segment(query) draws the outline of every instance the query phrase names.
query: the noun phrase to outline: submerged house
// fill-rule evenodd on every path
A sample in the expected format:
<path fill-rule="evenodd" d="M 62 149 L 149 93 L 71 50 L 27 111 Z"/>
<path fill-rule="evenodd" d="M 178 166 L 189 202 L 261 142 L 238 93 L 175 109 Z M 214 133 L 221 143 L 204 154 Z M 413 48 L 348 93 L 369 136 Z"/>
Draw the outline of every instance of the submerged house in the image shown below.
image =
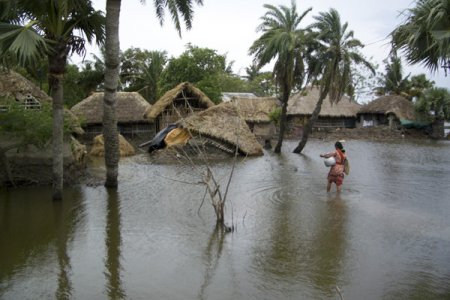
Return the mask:
<path fill-rule="evenodd" d="M 280 106 L 277 98 L 273 97 L 266 97 L 244 98 L 233 97 L 230 102 L 232 104 L 236 107 L 239 114 L 246 122 L 252 132 L 258 137 L 266 139 L 270 139 L 275 133 L 276 129 L 274 123 L 271 118 L 270 115 L 274 110 Z"/>
<path fill-rule="evenodd" d="M 144 117 L 149 121 L 154 123 L 154 130 L 153 134 L 155 134 L 166 127 L 168 125 L 176 122 L 179 120 L 197 112 L 202 111 L 215 105 L 203 92 L 192 84 L 187 82 L 181 83 L 171 90 L 167 91 L 159 100 L 146 110 Z"/>
<path fill-rule="evenodd" d="M 250 156 L 256 156 L 263 155 L 262 146 L 257 140 L 255 136 L 250 130 L 246 123 L 240 116 L 235 106 L 230 103 L 222 103 L 190 116 L 180 121 L 181 126 L 187 129 L 195 136 L 207 139 L 214 146 L 229 153 L 234 153 L 237 147 L 239 153 Z"/>
<path fill-rule="evenodd" d="M 144 112 L 151 106 L 138 92 L 117 92 L 117 106 L 116 110 L 117 114 L 118 128 L 120 134 L 125 135 L 147 134 L 150 132 L 154 132 L 153 124 L 144 118 Z M 103 111 L 103 92 L 96 92 L 72 107 L 71 110 L 82 122 L 86 133 L 91 137 L 102 133 Z"/>
<path fill-rule="evenodd" d="M 358 112 L 359 126 L 365 127 L 380 126 L 388 126 L 392 129 L 396 129 L 401 125 L 407 125 L 414 122 L 416 118 L 414 106 L 412 102 L 401 96 L 397 95 L 385 95 L 373 100 L 360 108 Z"/>
<path fill-rule="evenodd" d="M 361 105 L 344 95 L 340 101 L 336 103 L 331 103 L 329 97 L 326 97 L 323 102 L 318 118 L 314 125 L 314 128 L 319 129 L 356 128 L 357 114 L 361 106 Z M 293 135 L 299 135 L 303 127 L 307 122 L 311 116 L 319 99 L 319 89 L 315 87 L 313 88 L 308 88 L 304 91 L 302 91 L 291 96 L 288 102 L 287 114 L 288 122 L 288 127 Z"/>

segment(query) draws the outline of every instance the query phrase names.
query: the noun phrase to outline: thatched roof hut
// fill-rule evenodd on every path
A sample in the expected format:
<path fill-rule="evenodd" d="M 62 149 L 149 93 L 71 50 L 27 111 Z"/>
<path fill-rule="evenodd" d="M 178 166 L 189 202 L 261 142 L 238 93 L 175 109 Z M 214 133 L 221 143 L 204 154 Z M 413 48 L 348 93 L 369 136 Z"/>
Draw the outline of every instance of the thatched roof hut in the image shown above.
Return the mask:
<path fill-rule="evenodd" d="M 14 100 L 23 105 L 27 109 L 40 109 L 43 103 L 52 103 L 52 98 L 30 81 L 18 73 L 11 70 L 0 70 L 0 110 L 7 110 L 8 104 L 4 101 Z M 64 115 L 71 127 L 72 132 L 78 134 L 82 134 L 84 133 L 83 129 L 79 126 L 78 118 L 68 109 L 64 109 Z"/>
<path fill-rule="evenodd" d="M 148 122 L 143 115 L 146 110 L 151 106 L 138 92 L 117 92 L 117 113 L 118 123 L 144 122 Z M 104 92 L 96 92 L 75 105 L 70 109 L 74 114 L 85 121 L 88 124 L 97 124 L 102 123 L 103 111 L 103 102 Z"/>
<path fill-rule="evenodd" d="M 357 114 L 380 114 L 384 115 L 393 114 L 399 119 L 410 120 L 415 120 L 415 111 L 413 103 L 405 98 L 401 96 L 397 95 L 386 95 L 378 98 L 361 107 Z"/>
<path fill-rule="evenodd" d="M 319 95 L 320 93 L 318 88 L 314 87 L 315 88 L 308 88 L 304 91 L 295 94 L 291 96 L 288 102 L 287 115 L 311 115 L 314 110 L 319 99 Z M 322 105 L 319 117 L 355 117 L 361 107 L 362 106 L 345 95 L 338 103 L 331 103 L 329 97 L 325 98 Z"/>
<path fill-rule="evenodd" d="M 145 118 L 155 122 L 156 132 L 164 128 L 168 125 L 176 122 L 181 118 L 183 118 L 189 115 L 206 109 L 215 105 L 202 91 L 189 82 L 183 82 L 167 92 L 145 112 Z"/>
<path fill-rule="evenodd" d="M 53 99 L 44 92 L 45 91 L 40 90 L 37 86 L 27 79 L 18 73 L 11 70 L 2 70 L 0 73 L 0 98 L 13 98 L 18 101 L 23 102 L 31 96 L 40 102 L 49 102 Z"/>
<path fill-rule="evenodd" d="M 277 98 L 273 97 L 267 97 L 245 98 L 241 98 L 233 97 L 230 102 L 235 105 L 237 109 L 239 114 L 246 122 L 251 123 L 266 123 L 271 122 L 269 115 L 275 108 L 279 106 L 279 102 Z"/>
<path fill-rule="evenodd" d="M 222 104 L 215 106 L 186 118 L 180 122 L 184 128 L 189 129 L 192 133 L 196 133 L 203 136 L 221 141 L 233 146 L 238 146 L 240 152 L 246 155 L 253 156 L 262 155 L 263 153 L 262 148 L 254 135 L 250 130 L 243 119 L 239 115 L 235 106 L 229 103 L 222 103 Z"/>

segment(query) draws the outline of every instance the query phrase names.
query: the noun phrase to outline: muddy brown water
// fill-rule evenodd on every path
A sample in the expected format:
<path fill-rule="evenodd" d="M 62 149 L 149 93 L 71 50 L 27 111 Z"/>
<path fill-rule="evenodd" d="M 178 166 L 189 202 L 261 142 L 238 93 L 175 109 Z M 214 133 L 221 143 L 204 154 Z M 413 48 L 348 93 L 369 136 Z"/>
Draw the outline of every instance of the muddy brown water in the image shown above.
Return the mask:
<path fill-rule="evenodd" d="M 120 186 L 116 193 L 102 187 L 76 186 L 65 188 L 63 202 L 51 202 L 51 190 L 42 187 L 0 191 L 0 299 L 340 299 L 336 286 L 344 299 L 450 299 L 450 142 L 413 141 L 381 142 L 348 141 L 345 145 L 351 164 L 351 174 L 345 178 L 342 194 L 325 192 L 327 170 L 318 154 L 332 149 L 334 143 L 312 140 L 306 146 L 304 155 L 293 154 L 294 142 L 285 142 L 280 156 L 267 152 L 261 157 L 238 161 L 228 195 L 226 218 L 237 229 L 231 233 L 216 232 L 213 209 L 207 201 L 201 206 L 204 190 L 201 186 L 184 183 L 198 181 L 198 173 L 188 166 L 180 164 L 165 165 L 152 163 L 145 154 L 122 160 L 120 166 Z M 211 164 L 216 176 L 225 182 L 230 168 L 231 160 Z M 103 172 L 102 167 L 97 165 L 98 172 Z"/>

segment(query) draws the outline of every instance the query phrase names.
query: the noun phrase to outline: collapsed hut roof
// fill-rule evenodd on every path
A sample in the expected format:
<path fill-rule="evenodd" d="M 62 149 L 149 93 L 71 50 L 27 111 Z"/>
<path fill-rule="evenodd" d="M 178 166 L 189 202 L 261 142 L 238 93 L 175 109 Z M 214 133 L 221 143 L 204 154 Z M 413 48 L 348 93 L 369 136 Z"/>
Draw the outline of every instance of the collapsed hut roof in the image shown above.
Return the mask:
<path fill-rule="evenodd" d="M 118 122 L 122 123 L 145 122 L 149 122 L 143 116 L 144 112 L 151 106 L 138 92 L 117 92 L 117 109 L 116 107 Z M 77 116 L 85 120 L 87 124 L 97 124 L 102 123 L 103 113 L 103 102 L 104 92 L 96 92 L 83 100 L 72 107 L 71 111 Z"/>
<path fill-rule="evenodd" d="M 13 98 L 19 101 L 23 101 L 30 95 L 40 102 L 50 102 L 52 98 L 45 93 L 45 92 L 40 89 L 33 83 L 18 73 L 14 71 L 10 70 L 2 70 L 0 73 L 0 98 Z"/>
<path fill-rule="evenodd" d="M 238 147 L 240 152 L 250 156 L 263 155 L 262 147 L 243 119 L 240 117 L 236 108 L 233 104 L 227 103 L 222 103 L 190 116 L 180 121 L 183 127 L 194 133 L 219 140 Z"/>
<path fill-rule="evenodd" d="M 397 95 L 386 95 L 375 99 L 365 105 L 359 110 L 358 114 L 382 114 L 386 115 L 392 113 L 399 119 L 414 120 L 415 118 L 415 111 L 413 103 L 405 98 L 401 96 Z"/>
<path fill-rule="evenodd" d="M 206 108 L 211 107 L 215 105 L 201 90 L 197 88 L 192 84 L 188 82 L 183 82 L 178 85 L 174 88 L 168 91 L 156 102 L 145 112 L 145 118 L 152 120 L 156 118 L 166 107 L 172 104 L 175 100 L 180 98 L 182 99 L 186 97 L 187 99 L 194 98 L 198 99 L 200 105 Z"/>
<path fill-rule="evenodd" d="M 271 121 L 269 116 L 272 111 L 277 107 L 279 102 L 277 98 L 273 97 L 242 98 L 233 97 L 230 102 L 235 105 L 237 109 L 239 114 L 245 121 L 255 123 L 266 123 Z"/>
<path fill-rule="evenodd" d="M 319 99 L 319 88 L 313 87 L 295 94 L 289 98 L 287 112 L 288 115 L 311 115 L 313 112 Z M 355 117 L 361 107 L 361 105 L 351 100 L 348 96 L 343 96 L 339 102 L 335 103 L 331 103 L 328 96 L 324 99 L 319 116 L 322 117 Z"/>

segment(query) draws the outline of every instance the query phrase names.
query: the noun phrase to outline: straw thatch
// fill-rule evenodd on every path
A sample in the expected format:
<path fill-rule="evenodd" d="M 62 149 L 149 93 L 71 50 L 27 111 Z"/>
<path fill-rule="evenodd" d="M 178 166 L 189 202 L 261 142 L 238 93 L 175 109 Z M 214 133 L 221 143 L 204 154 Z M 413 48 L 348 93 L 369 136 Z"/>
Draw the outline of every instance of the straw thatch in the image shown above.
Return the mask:
<path fill-rule="evenodd" d="M 401 96 L 397 95 L 386 95 L 378 98 L 372 101 L 360 108 L 358 114 L 380 114 L 384 115 L 393 114 L 399 119 L 411 120 L 415 120 L 415 111 L 413 103 L 405 98 Z"/>
<path fill-rule="evenodd" d="M 288 102 L 287 115 L 312 115 L 313 112 L 319 99 L 319 89 L 315 87 L 311 88 L 308 88 L 304 91 L 303 91 L 291 96 Z M 347 96 L 343 96 L 339 102 L 335 103 L 331 103 L 329 97 L 325 98 L 322 104 L 321 110 L 318 117 L 356 117 L 357 113 L 361 107 L 361 105 L 353 101 L 349 98 Z"/>
<path fill-rule="evenodd" d="M 188 82 L 181 83 L 171 90 L 167 91 L 160 99 L 145 112 L 145 118 L 153 120 L 165 109 L 170 105 L 176 100 L 185 98 L 189 100 L 194 99 L 198 100 L 198 105 L 205 109 L 214 106 L 214 104 L 201 90 L 197 88 L 192 84 Z"/>
<path fill-rule="evenodd" d="M 149 121 L 143 118 L 143 113 L 151 106 L 138 92 L 117 92 L 117 109 L 116 107 L 118 122 L 121 123 L 147 122 Z M 88 124 L 98 124 L 102 123 L 103 111 L 103 102 L 104 92 L 96 92 L 91 95 L 72 107 L 71 110 L 75 115 L 83 119 Z"/>
<path fill-rule="evenodd" d="M 279 105 L 279 101 L 274 97 L 268 97 L 246 98 L 240 98 L 234 97 L 231 101 L 236 107 L 240 116 L 247 122 L 252 123 L 267 123 L 272 121 L 269 116 L 272 111 Z"/>
<path fill-rule="evenodd" d="M 2 70 L 0 73 L 0 98 L 13 98 L 19 101 L 24 102 L 30 95 L 40 102 L 51 102 L 51 97 L 49 96 L 30 81 L 21 75 L 11 70 Z"/>
<path fill-rule="evenodd" d="M 127 141 L 123 136 L 119 134 L 119 145 L 120 157 L 131 156 L 135 154 L 135 151 L 132 145 L 129 143 Z M 104 156 L 104 139 L 103 135 L 99 135 L 94 138 L 94 140 L 93 145 L 90 152 L 90 155 L 102 157 Z"/>
<path fill-rule="evenodd" d="M 52 103 L 52 98 L 30 81 L 18 73 L 11 70 L 4 70 L 0 72 L 0 99 L 8 99 L 6 98 L 14 99 L 23 104 L 27 103 L 30 99 L 34 99 L 42 103 Z M 68 109 L 64 108 L 64 116 L 66 120 L 68 120 L 70 128 L 72 132 L 80 135 L 84 133 L 83 129 L 79 125 L 78 118 Z"/>
<path fill-rule="evenodd" d="M 191 116 L 181 121 L 182 126 L 194 133 L 196 133 L 206 137 L 210 137 L 227 143 L 234 146 L 238 146 L 239 151 L 246 155 L 252 156 L 261 155 L 263 154 L 261 145 L 258 142 L 244 121 L 239 115 L 235 106 L 229 103 L 222 103 L 222 104 L 215 106 Z"/>

